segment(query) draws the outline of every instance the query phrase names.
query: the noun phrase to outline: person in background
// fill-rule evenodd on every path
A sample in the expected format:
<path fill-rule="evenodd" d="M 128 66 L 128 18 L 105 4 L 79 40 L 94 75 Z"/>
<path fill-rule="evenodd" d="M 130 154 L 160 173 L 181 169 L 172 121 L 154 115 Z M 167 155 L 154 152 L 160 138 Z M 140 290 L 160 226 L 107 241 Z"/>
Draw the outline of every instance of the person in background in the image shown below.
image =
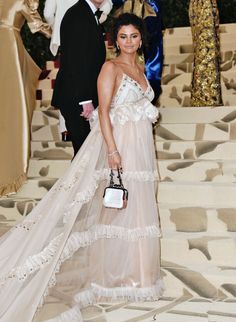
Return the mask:
<path fill-rule="evenodd" d="M 191 100 L 191 106 L 218 106 L 223 105 L 222 100 L 220 69 L 220 50 L 219 27 L 219 14 L 216 0 L 190 0 L 189 11 L 189 16 L 192 33 L 194 53 L 194 62 L 192 79 Z"/>
<path fill-rule="evenodd" d="M 52 29 L 52 35 L 50 45 L 50 50 L 55 57 L 58 53 L 58 49 L 60 45 L 60 27 L 62 19 L 67 10 L 77 2 L 79 1 L 77 0 L 46 0 L 45 3 L 44 11 L 44 15 L 45 19 Z M 102 24 L 106 19 L 112 8 L 112 4 L 111 0 L 105 0 L 103 4 L 101 5 L 100 9 L 102 12 L 102 14 L 99 20 L 100 24 Z"/>
<path fill-rule="evenodd" d="M 32 116 L 35 105 L 35 94 L 39 76 L 41 71 L 27 52 L 24 47 L 20 32 L 22 27 L 26 21 L 32 33 L 40 32 L 49 38 L 51 35 L 51 29 L 49 25 L 43 22 L 37 10 L 38 6 L 38 0 L 2 0 L 0 3 L 0 89 L 1 109 L 0 128 L 0 149 L 1 153 L 0 160 L 0 196 L 16 192 L 20 188 L 27 178 L 26 174 L 27 172 L 30 148 L 30 129 Z"/>
<path fill-rule="evenodd" d="M 50 45 L 50 50 L 55 57 L 58 53 L 58 50 L 60 46 L 60 29 L 61 21 L 64 15 L 69 8 L 75 4 L 79 0 L 46 0 L 44 10 L 44 15 L 45 19 L 52 28 L 52 35 Z M 71 140 L 70 134 L 68 132 L 66 127 L 65 120 L 60 111 L 59 112 L 59 128 L 62 135 L 62 140 L 65 141 Z M 101 16 L 99 19 L 100 24 L 104 22 L 112 8 L 112 4 L 111 0 L 105 0 L 103 4 L 101 5 L 100 9 L 102 12 Z"/>

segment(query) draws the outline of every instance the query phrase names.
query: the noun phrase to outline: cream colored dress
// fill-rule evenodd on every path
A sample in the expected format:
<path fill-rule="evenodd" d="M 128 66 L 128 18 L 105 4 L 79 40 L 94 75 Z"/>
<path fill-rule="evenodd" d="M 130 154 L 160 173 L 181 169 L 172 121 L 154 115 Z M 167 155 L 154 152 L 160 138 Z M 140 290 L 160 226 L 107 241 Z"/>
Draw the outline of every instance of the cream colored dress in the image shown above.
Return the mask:
<path fill-rule="evenodd" d="M 101 300 L 106 301 L 126 300 L 135 302 L 158 299 L 163 290 L 163 283 L 160 274 L 160 259 L 159 238 L 161 234 L 159 226 L 158 212 L 156 202 L 156 182 L 158 178 L 152 129 L 152 124 L 158 118 L 158 109 L 150 103 L 154 94 L 149 84 L 145 91 L 130 76 L 124 75 L 118 91 L 113 100 L 110 113 L 115 141 L 122 157 L 123 175 L 123 182 L 129 193 L 128 205 L 126 209 L 120 210 L 105 208 L 102 203 L 104 188 L 108 185 L 109 171 L 107 161 L 107 150 L 97 118 L 97 110 L 93 115 L 92 129 L 68 170 L 23 222 L 12 229 L 0 240 L 0 280 L 2 284 L 0 290 L 0 322 L 16 322 L 19 315 L 24 322 L 38 321 L 63 322 L 82 321 L 80 309 Z M 42 308 L 36 313 L 38 307 Z"/>
<path fill-rule="evenodd" d="M 32 0 L 0 0 L 0 102 L 1 106 L 0 119 L 0 196 L 16 191 L 22 184 L 26 178 L 26 174 L 28 162 L 29 152 L 30 123 L 35 103 L 35 92 L 40 70 L 26 51 L 22 42 L 20 31 L 23 25 L 26 20 L 32 32 L 42 31 L 45 35 L 50 36 L 50 29 L 47 24 L 43 23 L 37 11 L 38 5 L 38 1 Z"/>

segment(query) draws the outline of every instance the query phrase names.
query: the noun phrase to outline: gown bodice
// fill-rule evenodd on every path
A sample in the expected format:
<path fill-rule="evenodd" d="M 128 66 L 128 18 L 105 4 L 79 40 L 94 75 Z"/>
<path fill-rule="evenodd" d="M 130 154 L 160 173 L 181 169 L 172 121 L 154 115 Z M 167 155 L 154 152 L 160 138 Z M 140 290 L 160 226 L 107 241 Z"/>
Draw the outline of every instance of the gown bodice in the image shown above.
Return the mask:
<path fill-rule="evenodd" d="M 116 105 L 118 105 L 126 103 L 135 103 L 141 99 L 145 98 L 149 100 L 150 101 L 152 101 L 154 94 L 152 89 L 149 83 L 145 77 L 147 85 L 146 91 L 141 87 L 139 83 L 129 76 L 123 72 L 123 76 L 120 84 L 112 101 L 112 107 Z"/>
<path fill-rule="evenodd" d="M 111 103 L 110 116 L 112 124 L 124 124 L 128 121 L 136 122 L 142 120 L 148 120 L 153 123 L 155 123 L 158 117 L 159 112 L 155 106 L 151 102 L 154 97 L 154 93 L 147 79 L 147 86 L 146 91 L 141 87 L 139 83 L 127 75 L 128 74 L 123 73 L 123 77 L 115 95 L 113 98 Z M 93 114 L 90 121 L 92 127 L 94 122 L 98 117 L 98 110 L 96 109 Z"/>

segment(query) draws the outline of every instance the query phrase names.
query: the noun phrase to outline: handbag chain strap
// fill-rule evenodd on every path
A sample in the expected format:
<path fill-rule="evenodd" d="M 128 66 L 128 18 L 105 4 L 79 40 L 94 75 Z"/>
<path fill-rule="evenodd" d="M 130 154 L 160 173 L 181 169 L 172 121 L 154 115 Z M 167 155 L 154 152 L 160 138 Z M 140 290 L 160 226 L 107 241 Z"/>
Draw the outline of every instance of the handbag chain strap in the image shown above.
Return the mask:
<path fill-rule="evenodd" d="M 114 173 L 112 169 L 111 168 L 110 177 L 110 186 L 114 186 L 115 185 L 114 181 L 113 177 L 114 179 Z M 119 185 L 122 187 L 124 187 L 123 184 L 119 168 L 117 170 L 118 174 L 117 177 L 119 180 Z"/>

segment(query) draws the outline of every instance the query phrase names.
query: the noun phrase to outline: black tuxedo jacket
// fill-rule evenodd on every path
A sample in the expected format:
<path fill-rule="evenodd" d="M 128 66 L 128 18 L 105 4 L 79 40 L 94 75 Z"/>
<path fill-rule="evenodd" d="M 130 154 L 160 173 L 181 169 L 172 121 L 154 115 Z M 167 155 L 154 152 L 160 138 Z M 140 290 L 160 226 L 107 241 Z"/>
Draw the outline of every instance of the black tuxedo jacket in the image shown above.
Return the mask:
<path fill-rule="evenodd" d="M 61 45 L 61 55 L 60 68 L 56 78 L 52 102 L 52 106 L 59 107 L 65 105 L 72 101 L 77 103 L 91 99 L 96 107 L 98 102 L 97 93 L 97 78 L 100 71 L 101 67 L 105 60 L 105 47 L 101 27 L 97 24 L 96 19 L 91 9 L 85 0 L 80 0 L 67 11 L 61 23 L 60 35 Z"/>

